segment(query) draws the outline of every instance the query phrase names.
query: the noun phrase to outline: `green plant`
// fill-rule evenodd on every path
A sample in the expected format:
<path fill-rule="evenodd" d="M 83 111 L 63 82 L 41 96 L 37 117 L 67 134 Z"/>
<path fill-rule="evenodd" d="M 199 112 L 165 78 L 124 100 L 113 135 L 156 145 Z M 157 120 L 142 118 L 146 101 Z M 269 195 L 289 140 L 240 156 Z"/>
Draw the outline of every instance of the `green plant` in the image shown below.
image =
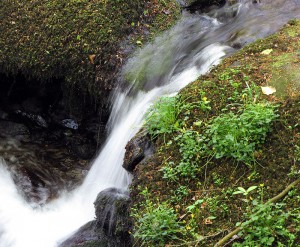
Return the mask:
<path fill-rule="evenodd" d="M 246 212 L 246 217 L 250 219 L 242 223 L 236 224 L 243 227 L 243 229 L 240 233 L 241 236 L 243 236 L 243 243 L 234 243 L 233 246 L 235 247 L 248 246 L 246 247 L 280 246 L 293 246 L 293 243 L 296 236 L 287 229 L 286 226 L 287 221 L 291 214 L 290 212 L 284 212 L 282 208 L 284 204 L 277 203 L 275 204 L 269 204 L 271 203 L 263 204 L 257 203 L 257 201 L 253 201 L 254 206 L 250 214 Z"/>
<path fill-rule="evenodd" d="M 207 94 L 203 91 L 200 91 L 199 95 L 200 94 L 201 101 L 200 99 L 198 107 L 199 108 L 203 111 L 206 111 L 211 110 L 210 102 L 205 95 Z"/>
<path fill-rule="evenodd" d="M 235 114 L 231 112 L 226 114 L 222 114 L 212 120 L 205 133 L 210 140 L 208 144 L 212 151 L 211 153 L 215 153 L 215 158 L 229 157 L 234 158 L 239 161 L 242 161 L 248 164 L 254 161 L 253 153 L 254 153 L 256 146 L 263 143 L 267 134 L 271 129 L 271 123 L 276 117 L 274 106 L 267 104 L 247 104 L 240 114 Z"/>
<path fill-rule="evenodd" d="M 199 168 L 197 164 L 197 161 L 202 153 L 205 146 L 204 141 L 204 137 L 199 134 L 198 132 L 190 130 L 182 130 L 178 135 L 174 137 L 174 141 L 176 142 L 179 147 L 179 150 L 181 157 L 180 161 L 176 164 L 173 162 L 169 163 L 170 166 L 166 166 L 161 169 L 164 173 L 163 177 L 169 179 L 174 180 L 178 180 L 180 177 L 188 179 L 197 177 L 195 176 Z"/>
<path fill-rule="evenodd" d="M 165 134 L 170 133 L 175 130 L 179 127 L 178 116 L 181 110 L 181 103 L 178 96 L 172 97 L 162 97 L 152 105 L 146 114 L 145 121 L 145 126 L 148 132 L 152 137 L 152 138 L 156 138 L 159 134 Z"/>
<path fill-rule="evenodd" d="M 257 186 L 250 186 L 247 190 L 242 187 L 238 187 L 238 190 L 232 193 L 235 194 L 242 194 L 246 197 L 248 197 L 249 193 L 257 188 Z"/>
<path fill-rule="evenodd" d="M 142 210 L 132 209 L 132 216 L 135 220 L 135 230 L 133 236 L 135 237 L 135 241 L 141 246 L 163 246 L 170 241 L 174 240 L 178 240 L 178 236 L 180 236 L 183 228 L 180 222 L 178 222 L 177 216 L 173 208 L 165 202 L 164 203 L 154 202 L 150 200 L 150 196 L 148 190 L 144 189 L 141 193 L 145 198 L 145 200 L 142 204 Z"/>

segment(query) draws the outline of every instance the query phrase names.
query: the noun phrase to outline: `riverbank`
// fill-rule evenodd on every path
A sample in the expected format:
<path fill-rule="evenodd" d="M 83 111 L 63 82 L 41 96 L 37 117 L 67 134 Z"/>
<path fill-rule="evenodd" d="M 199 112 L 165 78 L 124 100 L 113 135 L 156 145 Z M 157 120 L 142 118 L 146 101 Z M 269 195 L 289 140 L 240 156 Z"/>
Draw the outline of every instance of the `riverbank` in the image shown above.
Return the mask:
<path fill-rule="evenodd" d="M 132 215 L 135 219 L 134 233 L 138 245 L 157 246 L 213 246 L 224 236 L 239 225 L 245 228 L 227 241 L 237 247 L 247 243 L 268 245 L 299 246 L 299 184 L 293 187 L 285 197 L 271 205 L 265 203 L 270 199 L 282 192 L 288 185 L 299 178 L 300 161 L 299 116 L 299 60 L 300 22 L 292 19 L 280 32 L 265 39 L 257 41 L 225 60 L 208 74 L 203 76 L 180 92 L 179 96 L 171 100 L 160 101 L 153 108 L 157 110 L 162 109 L 170 114 L 161 111 L 160 120 L 152 129 L 150 113 L 146 127 L 156 144 L 156 151 L 150 159 L 137 167 L 135 171 L 135 179 L 131 189 L 133 201 Z M 163 115 L 169 116 L 174 113 L 175 118 L 164 125 Z M 170 107 L 159 107 L 168 103 Z M 161 127 L 167 127 L 167 132 Z"/>

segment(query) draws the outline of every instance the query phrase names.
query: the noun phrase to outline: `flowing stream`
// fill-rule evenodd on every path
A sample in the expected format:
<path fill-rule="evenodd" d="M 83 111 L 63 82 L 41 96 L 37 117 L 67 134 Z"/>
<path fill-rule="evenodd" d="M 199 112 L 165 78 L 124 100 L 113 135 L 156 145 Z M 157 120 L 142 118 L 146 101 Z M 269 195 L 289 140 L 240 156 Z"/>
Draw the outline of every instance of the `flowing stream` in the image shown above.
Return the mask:
<path fill-rule="evenodd" d="M 98 193 L 107 188 L 114 187 L 126 189 L 131 181 L 131 177 L 122 167 L 126 143 L 136 134 L 143 123 L 143 116 L 153 101 L 162 96 L 174 94 L 189 83 L 193 81 L 200 75 L 206 72 L 223 58 L 248 43 L 274 32 L 290 19 L 296 17 L 300 18 L 300 2 L 293 0 L 280 1 L 276 0 L 270 1 L 266 0 L 256 1 L 243 0 L 233 5 L 226 5 L 222 8 L 203 15 L 184 13 L 182 18 L 176 26 L 136 53 L 124 67 L 122 75 L 129 81 L 128 86 L 117 89 L 112 98 L 112 111 L 108 127 L 110 133 L 105 144 L 93 164 L 91 169 L 80 187 L 69 193 L 62 192 L 59 198 L 43 206 L 26 202 L 13 181 L 3 159 L 0 162 L 0 247 L 54 247 L 82 225 L 94 218 L 94 210 L 93 203 Z"/>

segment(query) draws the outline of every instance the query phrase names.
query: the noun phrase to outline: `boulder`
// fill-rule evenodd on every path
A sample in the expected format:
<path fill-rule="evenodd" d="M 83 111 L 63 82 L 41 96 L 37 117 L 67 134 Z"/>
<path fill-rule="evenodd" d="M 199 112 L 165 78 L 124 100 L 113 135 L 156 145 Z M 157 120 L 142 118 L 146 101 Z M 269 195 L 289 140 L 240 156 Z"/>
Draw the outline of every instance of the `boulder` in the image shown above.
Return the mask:
<path fill-rule="evenodd" d="M 80 228 L 76 233 L 59 245 L 59 247 L 75 247 L 79 246 L 84 247 L 84 246 L 111 247 L 128 247 L 132 246 L 132 238 L 129 232 L 132 227 L 132 222 L 129 215 L 129 207 L 130 201 L 128 192 L 120 189 L 110 188 L 99 193 L 95 203 L 96 220 L 89 222 Z"/>
<path fill-rule="evenodd" d="M 123 163 L 123 168 L 130 172 L 132 172 L 139 163 L 146 157 L 152 154 L 153 152 L 153 146 L 152 146 L 150 137 L 147 135 L 143 135 L 139 133 L 130 140 L 127 144 L 125 148 L 126 150 Z"/>

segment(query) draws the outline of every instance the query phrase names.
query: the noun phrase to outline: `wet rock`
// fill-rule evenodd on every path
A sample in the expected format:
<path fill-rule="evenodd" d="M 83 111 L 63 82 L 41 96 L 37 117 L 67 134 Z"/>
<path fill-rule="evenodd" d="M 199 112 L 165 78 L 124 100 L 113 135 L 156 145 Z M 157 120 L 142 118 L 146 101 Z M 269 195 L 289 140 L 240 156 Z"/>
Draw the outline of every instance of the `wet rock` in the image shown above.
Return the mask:
<path fill-rule="evenodd" d="M 79 158 L 84 159 L 91 159 L 94 155 L 96 152 L 96 144 L 93 140 L 88 138 L 83 135 L 75 134 L 71 134 L 70 136 L 66 135 L 66 140 L 67 144 L 75 155 Z"/>
<path fill-rule="evenodd" d="M 114 188 L 110 188 L 100 192 L 94 204 L 96 209 L 97 225 L 104 231 L 107 236 L 115 236 L 127 242 L 130 237 L 128 232 L 132 226 L 132 222 L 129 219 L 129 201 L 130 201 L 128 192 L 118 189 Z"/>
<path fill-rule="evenodd" d="M 74 235 L 59 245 L 59 247 L 64 247 L 87 246 L 108 247 L 108 241 L 104 234 L 100 231 L 97 228 L 97 226 L 96 221 L 91 221 L 86 224 L 80 228 L 79 229 Z"/>
<path fill-rule="evenodd" d="M 79 229 L 76 233 L 59 245 L 61 247 L 91 246 L 104 247 L 128 247 L 132 246 L 132 239 L 129 231 L 132 227 L 132 222 L 129 217 L 129 204 L 130 202 L 128 192 L 114 188 L 109 188 L 99 193 L 99 194 L 94 204 L 96 212 L 96 220 L 90 222 Z"/>
<path fill-rule="evenodd" d="M 16 139 L 20 141 L 23 140 L 23 141 L 28 139 L 29 137 L 29 132 L 28 128 L 24 125 L 22 124 L 9 121 L 0 121 L 0 137 L 4 137 L 6 138 L 11 137 Z"/>
<path fill-rule="evenodd" d="M 123 164 L 124 169 L 125 169 L 130 172 L 132 172 L 139 163 L 146 157 L 152 154 L 153 152 L 153 146 L 152 146 L 150 137 L 146 135 L 138 134 L 130 140 L 127 144 L 125 148 L 126 150 L 124 159 Z"/>
<path fill-rule="evenodd" d="M 209 12 L 213 8 L 217 8 L 222 6 L 225 5 L 226 1 L 227 0 L 188 0 L 184 2 L 186 3 L 184 6 L 184 8 L 193 13 L 197 11 L 204 12 Z"/>
<path fill-rule="evenodd" d="M 20 110 L 16 110 L 15 113 L 17 115 L 23 118 L 24 118 L 24 120 L 30 123 L 43 128 L 48 128 L 48 124 L 47 122 L 41 115 L 33 113 L 27 112 Z"/>

